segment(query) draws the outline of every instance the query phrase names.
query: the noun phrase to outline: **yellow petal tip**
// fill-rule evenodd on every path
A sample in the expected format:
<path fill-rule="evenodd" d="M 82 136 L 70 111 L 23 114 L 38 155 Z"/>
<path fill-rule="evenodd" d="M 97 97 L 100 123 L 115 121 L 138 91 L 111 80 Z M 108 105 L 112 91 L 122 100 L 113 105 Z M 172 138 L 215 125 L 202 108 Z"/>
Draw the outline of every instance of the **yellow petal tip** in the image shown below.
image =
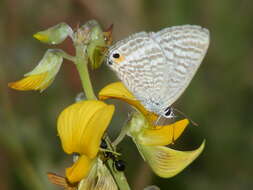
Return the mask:
<path fill-rule="evenodd" d="M 47 77 L 47 73 L 43 73 L 36 75 L 32 75 L 25 77 L 20 80 L 13 82 L 8 83 L 8 87 L 12 88 L 13 89 L 22 91 L 35 90 L 40 90 L 42 91 L 50 85 L 51 81 L 45 82 L 45 78 Z"/>
<path fill-rule="evenodd" d="M 92 160 L 87 157 L 88 156 L 83 155 L 79 157 L 79 158 L 71 167 L 66 169 L 66 176 L 69 182 L 71 183 L 75 183 L 80 181 L 87 176 L 89 172 L 92 165 Z"/>
<path fill-rule="evenodd" d="M 40 41 L 44 42 L 48 42 L 48 36 L 38 33 L 37 33 L 33 35 L 34 38 Z"/>

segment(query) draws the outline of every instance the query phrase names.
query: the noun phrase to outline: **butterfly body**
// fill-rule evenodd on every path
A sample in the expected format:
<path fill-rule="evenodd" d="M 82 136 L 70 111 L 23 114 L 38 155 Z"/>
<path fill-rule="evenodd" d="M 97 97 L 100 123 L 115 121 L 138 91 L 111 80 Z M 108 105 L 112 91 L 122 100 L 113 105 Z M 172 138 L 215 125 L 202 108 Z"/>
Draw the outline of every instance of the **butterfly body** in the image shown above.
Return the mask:
<path fill-rule="evenodd" d="M 182 26 L 169 27 L 157 32 L 142 32 L 134 34 L 118 42 L 109 49 L 107 63 L 117 75 L 125 85 L 143 105 L 148 110 L 164 117 L 172 117 L 168 112 L 170 107 L 184 91 L 192 79 L 204 57 L 208 48 L 209 42 L 209 31 L 199 26 L 184 25 Z"/>

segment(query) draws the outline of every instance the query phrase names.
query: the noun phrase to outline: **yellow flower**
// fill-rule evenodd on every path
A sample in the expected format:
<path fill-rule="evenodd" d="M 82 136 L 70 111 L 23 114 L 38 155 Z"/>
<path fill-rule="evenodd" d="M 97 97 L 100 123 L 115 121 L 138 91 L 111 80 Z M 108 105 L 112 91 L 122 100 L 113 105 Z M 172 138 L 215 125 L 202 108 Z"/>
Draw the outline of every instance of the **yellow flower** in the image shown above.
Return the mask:
<path fill-rule="evenodd" d="M 141 104 L 125 87 L 121 82 L 117 82 L 108 85 L 99 92 L 99 99 L 104 100 L 110 98 L 120 99 L 128 103 L 134 107 L 137 111 L 133 115 L 130 121 L 127 126 L 128 135 L 132 138 L 136 145 L 143 158 L 150 166 L 157 175 L 161 177 L 167 178 L 172 177 L 177 174 L 190 164 L 194 160 L 195 160 L 202 151 L 206 142 L 202 143 L 200 147 L 195 150 L 191 151 L 177 151 L 165 146 L 173 143 L 176 139 L 180 137 L 182 133 L 185 129 L 189 122 L 186 118 L 169 125 L 163 126 L 158 126 L 154 127 L 153 125 L 158 117 L 157 115 L 146 110 Z"/>
<path fill-rule="evenodd" d="M 45 54 L 42 59 L 36 67 L 30 72 L 24 75 L 25 77 L 22 79 L 18 81 L 9 83 L 8 84 L 9 87 L 17 90 L 27 91 L 28 90 L 38 90 L 42 91 L 48 87 L 53 81 L 61 66 L 63 59 L 59 54 L 62 51 L 58 50 L 50 49 Z"/>
<path fill-rule="evenodd" d="M 94 163 L 91 168 L 89 173 L 86 178 L 83 179 L 78 183 L 73 184 L 69 183 L 68 179 L 62 176 L 50 172 L 46 175 L 48 175 L 48 179 L 54 184 L 62 187 L 67 190 L 77 190 L 75 189 L 82 190 L 118 190 L 117 184 L 115 182 L 110 172 L 106 166 L 101 159 L 98 158 L 94 160 Z"/>
<path fill-rule="evenodd" d="M 108 105 L 101 101 L 90 100 L 88 101 L 82 101 L 74 104 L 70 106 L 63 110 L 58 119 L 57 126 L 58 133 L 62 144 L 63 149 L 67 154 L 71 154 L 75 153 L 79 154 L 78 160 L 74 163 L 72 167 L 66 169 L 66 176 L 68 180 L 72 183 L 77 182 L 86 177 L 95 161 L 98 152 L 102 137 L 104 133 L 108 126 L 113 114 L 114 110 L 114 105 Z"/>
<path fill-rule="evenodd" d="M 155 173 L 159 176 L 165 178 L 173 177 L 180 172 L 192 162 L 196 159 L 203 150 L 205 144 L 205 140 L 200 147 L 195 150 L 191 151 L 182 151 L 174 150 L 165 146 L 174 142 L 182 133 L 188 124 L 190 122 L 186 119 L 180 120 L 170 125 L 164 126 L 156 129 L 152 129 L 148 126 L 149 124 L 141 114 L 137 112 L 135 112 L 129 124 L 129 130 L 128 135 L 131 136 L 143 158 L 150 166 Z"/>

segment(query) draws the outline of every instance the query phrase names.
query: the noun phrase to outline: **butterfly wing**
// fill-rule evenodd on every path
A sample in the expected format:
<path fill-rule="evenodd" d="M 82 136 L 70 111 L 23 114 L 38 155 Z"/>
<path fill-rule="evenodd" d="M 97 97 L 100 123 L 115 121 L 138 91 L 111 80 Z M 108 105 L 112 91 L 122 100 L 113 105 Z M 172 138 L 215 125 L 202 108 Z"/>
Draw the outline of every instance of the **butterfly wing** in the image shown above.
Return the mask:
<path fill-rule="evenodd" d="M 153 37 L 162 49 L 167 59 L 166 64 L 166 68 L 163 73 L 164 82 L 163 83 L 163 88 L 161 92 L 163 101 L 164 102 L 163 109 L 169 106 L 175 102 L 188 86 L 201 63 L 207 51 L 209 44 L 209 31 L 199 26 L 189 25 L 184 25 L 182 26 L 178 26 L 166 28 L 154 34 L 153 33 Z"/>
<path fill-rule="evenodd" d="M 109 51 L 109 59 L 112 54 L 116 52 L 124 57 L 124 61 L 117 63 L 114 62 L 111 67 L 116 73 L 121 80 L 130 91 L 134 94 L 137 99 L 141 101 L 144 106 L 149 110 L 155 112 L 159 112 L 159 105 L 161 97 L 161 93 L 160 93 L 163 88 L 163 74 L 166 67 L 166 58 L 161 50 L 161 47 L 155 42 L 150 33 L 142 32 L 130 36 L 127 38 L 116 43 Z"/>
<path fill-rule="evenodd" d="M 125 85 L 135 96 L 139 100 L 140 100 L 146 109 L 161 115 L 163 114 L 165 109 L 176 101 L 186 88 L 192 79 L 206 53 L 209 43 L 209 32 L 199 26 L 184 25 L 182 26 L 178 26 L 166 28 L 156 33 L 150 32 L 151 33 L 143 32 L 134 34 L 118 42 L 110 48 L 108 58 L 110 63 L 112 55 L 116 52 L 120 54 L 124 59 L 117 63 L 115 61 L 110 67 L 115 71 L 118 76 Z"/>

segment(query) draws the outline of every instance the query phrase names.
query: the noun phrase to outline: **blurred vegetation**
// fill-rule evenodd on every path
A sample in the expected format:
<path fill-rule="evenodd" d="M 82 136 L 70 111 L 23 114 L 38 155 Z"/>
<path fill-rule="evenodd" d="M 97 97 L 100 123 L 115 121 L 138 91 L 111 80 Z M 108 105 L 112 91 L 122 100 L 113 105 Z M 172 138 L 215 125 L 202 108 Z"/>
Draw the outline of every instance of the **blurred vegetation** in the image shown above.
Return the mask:
<path fill-rule="evenodd" d="M 84 23 L 90 19 L 97 19 L 105 28 L 114 23 L 114 41 L 118 40 L 132 33 L 144 30 L 155 31 L 168 26 L 184 24 L 195 24 L 203 26 L 209 29 L 211 33 L 211 44 L 204 62 L 189 87 L 178 101 L 175 106 L 184 112 L 200 125 L 198 127 L 190 126 L 175 146 L 185 150 L 196 148 L 204 137 L 207 141 L 206 148 L 197 160 L 181 173 L 172 179 L 161 179 L 155 176 L 143 162 L 130 141 L 126 140 L 121 144 L 123 154 L 128 164 L 126 172 L 133 189 L 139 190 L 148 185 L 153 184 L 160 186 L 162 190 L 172 189 L 183 190 L 244 189 L 253 189 L 253 166 L 252 162 L 253 152 L 253 99 L 253 63 L 253 26 L 252 22 L 253 14 L 253 2 L 249 0 L 205 0 L 102 0 L 46 0 L 42 1 L 30 0 L 0 0 L 0 7 L 0 109 L 0 189 L 34 189 L 59 189 L 47 181 L 46 172 L 51 171 L 63 174 L 65 167 L 70 165 L 71 157 L 64 154 L 61 148 L 56 132 L 56 118 L 62 109 L 73 102 L 77 93 L 81 91 L 81 86 L 75 68 L 66 61 L 52 86 L 43 93 L 33 92 L 19 92 L 7 88 L 7 82 L 14 81 L 20 79 L 22 75 L 35 67 L 48 47 L 32 38 L 32 34 L 63 21 L 74 27 Z M 92 72 L 93 84 L 97 91 L 110 82 L 117 80 L 113 73 L 104 66 L 97 71 Z M 115 136 L 126 117 L 126 110 L 130 109 L 123 103 L 116 102 L 118 111 L 115 116 L 110 130 Z M 75 54 L 70 40 L 66 40 L 60 47 L 71 54 Z"/>

